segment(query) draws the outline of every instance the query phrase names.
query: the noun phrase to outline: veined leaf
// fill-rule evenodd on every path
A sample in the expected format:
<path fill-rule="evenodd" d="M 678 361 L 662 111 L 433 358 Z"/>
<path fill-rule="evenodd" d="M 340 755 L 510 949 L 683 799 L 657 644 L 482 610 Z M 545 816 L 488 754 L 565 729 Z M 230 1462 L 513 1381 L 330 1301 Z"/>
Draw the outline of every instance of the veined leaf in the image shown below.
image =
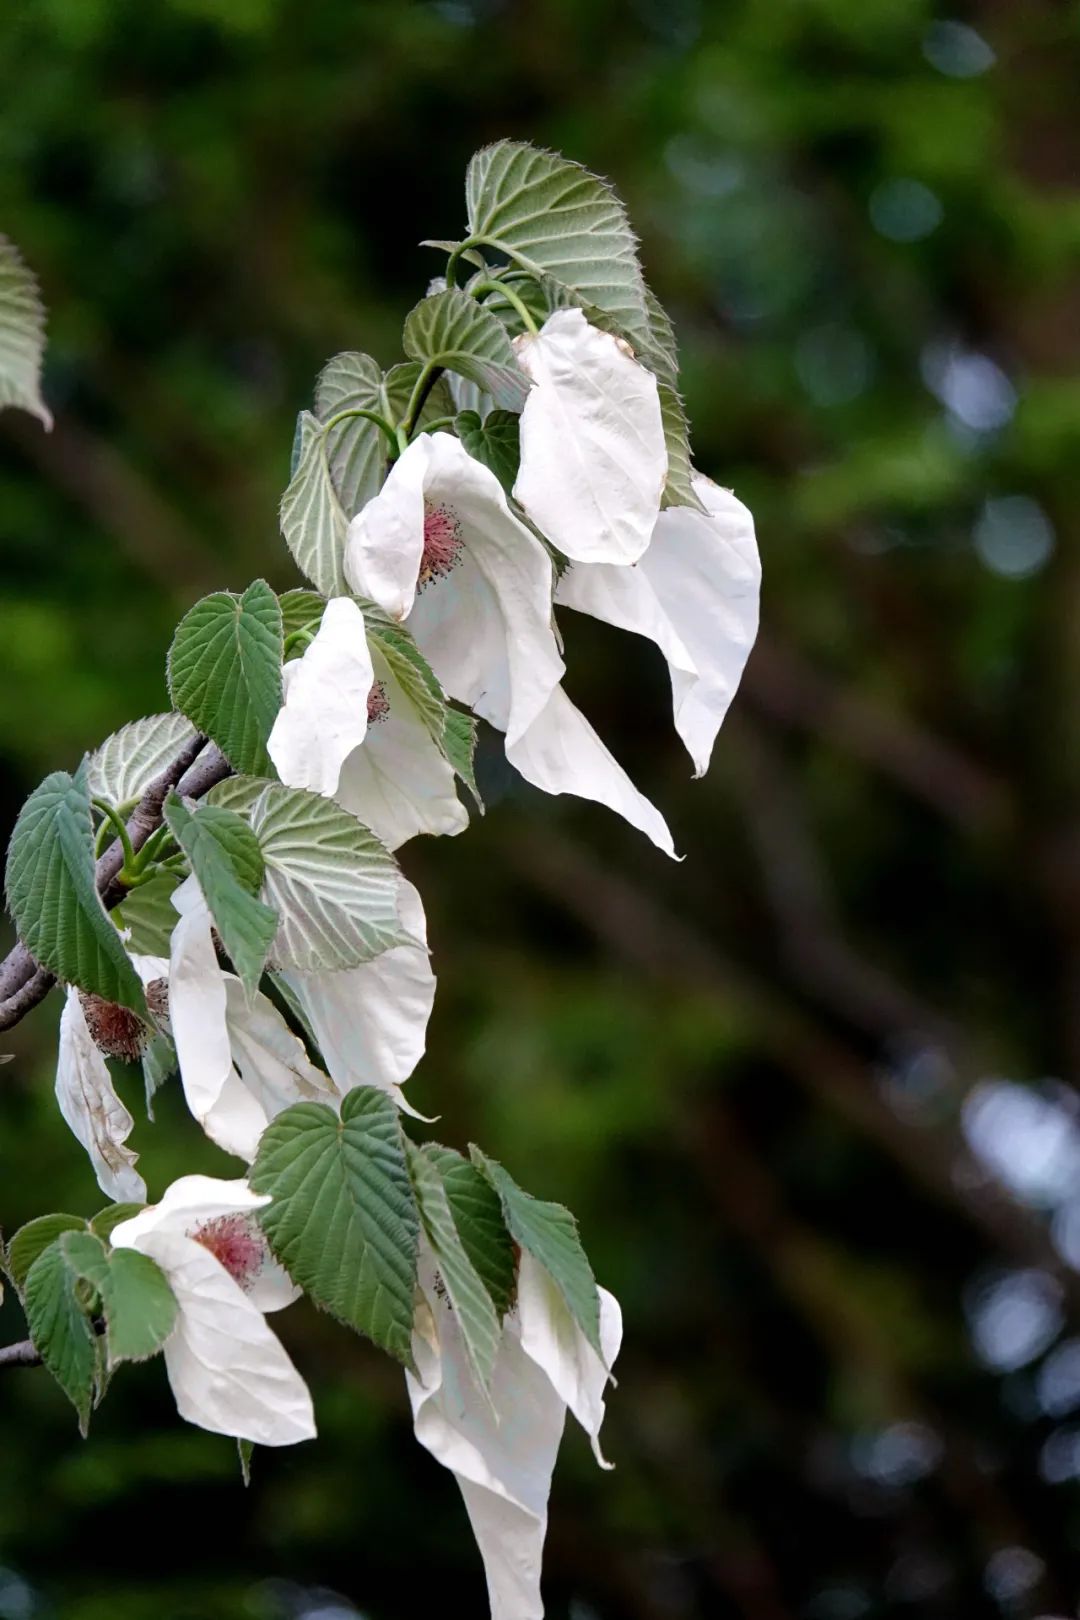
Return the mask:
<path fill-rule="evenodd" d="M 133 954 L 165 957 L 169 955 L 172 931 L 178 920 L 177 913 L 171 904 L 171 898 L 180 880 L 177 874 L 160 873 L 149 881 L 132 889 L 112 913 L 113 921 L 130 935 L 127 941 L 128 948 Z"/>
<path fill-rule="evenodd" d="M 40 385 L 45 336 L 45 314 L 35 279 L 11 241 L 0 234 L 0 407 L 17 406 L 38 417 L 47 430 L 52 427 L 52 417 L 42 398 Z"/>
<path fill-rule="evenodd" d="M 191 813 L 174 792 L 165 802 L 165 820 L 189 860 L 226 951 L 250 995 L 256 990 L 279 924 L 276 912 L 255 897 L 264 880 L 264 863 L 258 840 L 247 821 L 236 812 L 207 803 Z"/>
<path fill-rule="evenodd" d="M 419 360 L 408 360 L 394 365 L 384 375 L 382 395 L 387 414 L 395 421 L 403 421 L 415 386 L 424 367 Z M 439 377 L 427 394 L 413 431 L 420 431 L 436 419 L 453 416 L 454 408 L 446 378 Z"/>
<path fill-rule="evenodd" d="M 265 1131 L 248 1178 L 253 1189 L 273 1198 L 259 1216 L 274 1253 L 292 1277 L 317 1304 L 403 1361 L 409 1362 L 419 1225 L 397 1108 L 383 1092 L 365 1086 L 349 1092 L 343 1100 L 340 1120 L 328 1107 L 313 1103 L 296 1104 L 279 1115 Z"/>
<path fill-rule="evenodd" d="M 87 1230 L 87 1223 L 83 1218 L 63 1213 L 56 1213 L 39 1217 L 22 1226 L 12 1237 L 5 1256 L 5 1268 L 17 1291 L 21 1295 L 29 1272 L 39 1255 L 66 1232 Z"/>
<path fill-rule="evenodd" d="M 679 363 L 677 341 L 671 319 L 651 288 L 645 284 L 645 299 L 650 338 L 648 347 L 637 356 L 653 371 L 659 382 L 677 392 Z"/>
<path fill-rule="evenodd" d="M 329 596 L 344 593 L 347 589 L 343 568 L 344 547 L 348 519 L 335 487 L 328 458 L 327 437 L 319 420 L 309 412 L 302 412 L 299 422 L 299 459 L 280 504 L 280 520 L 282 533 L 300 570 L 320 591 Z M 378 431 L 373 424 L 365 423 L 374 432 Z"/>
<path fill-rule="evenodd" d="M 676 505 L 689 506 L 699 511 L 703 510 L 701 503 L 694 491 L 691 482 L 691 463 L 688 426 L 681 400 L 675 389 L 661 382 L 657 385 L 668 458 L 668 474 L 660 505 L 665 508 Z"/>
<path fill-rule="evenodd" d="M 389 446 L 386 435 L 378 425 L 359 415 L 338 424 L 327 436 L 326 465 L 345 519 L 353 515 L 379 490 L 385 473 Z M 323 425 L 344 411 L 363 409 L 384 414 L 382 369 L 368 354 L 346 351 L 332 358 L 322 370 L 316 384 L 315 411 Z"/>
<path fill-rule="evenodd" d="M 106 1324 L 105 1341 L 107 1366 L 111 1370 L 124 1361 L 143 1361 L 159 1351 L 171 1333 L 177 1318 L 177 1303 L 165 1275 L 152 1259 L 130 1248 L 109 1249 L 94 1232 L 68 1233 L 58 1243 L 71 1276 L 88 1284 L 98 1296 Z"/>
<path fill-rule="evenodd" d="M 520 416 L 514 412 L 494 410 L 482 422 L 477 412 L 463 411 L 457 416 L 455 424 L 457 433 L 469 454 L 491 470 L 499 480 L 507 494 L 511 493 L 520 465 Z"/>
<path fill-rule="evenodd" d="M 622 204 L 607 183 L 559 155 L 506 139 L 480 150 L 470 161 L 466 184 L 469 236 L 509 256 L 515 263 L 537 275 L 545 274 L 579 293 L 584 300 L 611 314 L 636 350 L 644 350 L 651 341 L 644 284 L 637 257 L 635 237 Z"/>
<path fill-rule="evenodd" d="M 500 1319 L 512 1305 L 516 1287 L 516 1266 L 513 1242 L 505 1222 L 499 1197 L 487 1178 L 457 1151 L 439 1144 L 426 1144 L 421 1151 L 439 1171 L 462 1244 L 493 1302 Z"/>
<path fill-rule="evenodd" d="M 529 382 L 518 366 L 508 334 L 498 318 L 459 289 L 450 289 L 422 300 L 406 317 L 402 346 L 412 359 L 441 366 L 469 379 L 490 394 L 500 405 L 519 410 L 527 397 Z"/>
<path fill-rule="evenodd" d="M 499 1196 L 506 1224 L 514 1240 L 545 1268 L 560 1291 L 569 1310 L 598 1354 L 602 1354 L 599 1333 L 599 1296 L 593 1272 L 581 1244 L 574 1218 L 564 1206 L 540 1200 L 522 1190 L 504 1168 L 473 1145 L 469 1148 L 473 1163 L 486 1177 Z"/>
<path fill-rule="evenodd" d="M 87 1433 L 98 1371 L 98 1355 L 95 1332 L 84 1305 L 77 1293 L 78 1277 L 72 1272 L 58 1238 L 39 1254 L 26 1276 L 23 1299 L 31 1339 L 43 1362 L 76 1408 L 81 1434 Z"/>
<path fill-rule="evenodd" d="M 265 744 L 282 703 L 282 620 L 277 598 L 264 581 L 255 581 L 240 597 L 222 591 L 205 597 L 184 616 L 176 630 L 168 660 L 169 691 L 175 704 L 197 727 L 213 739 L 236 771 L 274 775 Z"/>
<path fill-rule="evenodd" d="M 85 760 L 74 777 L 60 770 L 47 777 L 23 804 L 7 851 L 6 896 L 20 938 L 41 964 L 63 980 L 144 1015 L 146 1008 L 141 984 L 97 893 L 87 772 Z"/>
<path fill-rule="evenodd" d="M 209 803 L 235 809 L 251 823 L 266 867 L 260 898 L 277 912 L 279 920 L 274 953 L 283 966 L 300 971 L 354 967 L 410 939 L 399 920 L 397 908 L 400 877 L 396 863 L 372 832 L 337 804 L 308 791 L 241 778 L 227 780 L 214 790 Z"/>
<path fill-rule="evenodd" d="M 117 806 L 137 800 L 194 736 L 195 729 L 185 715 L 174 711 L 135 720 L 113 734 L 89 757 L 88 786 L 92 796 L 102 798 Z"/>
<path fill-rule="evenodd" d="M 433 740 L 451 766 L 469 788 L 478 805 L 482 806 L 476 786 L 473 765 L 477 723 L 472 715 L 455 709 L 448 702 L 437 678 L 406 628 L 390 618 L 372 603 L 364 602 L 362 606 L 376 673 L 381 659 L 416 710 Z"/>
<path fill-rule="evenodd" d="M 327 604 L 327 598 L 313 590 L 295 588 L 280 594 L 279 599 L 282 615 L 283 635 L 286 640 L 298 631 L 306 631 L 314 635 L 317 631 Z"/>
<path fill-rule="evenodd" d="M 467 1354 L 479 1385 L 486 1393 L 489 1389 L 500 1338 L 500 1324 L 492 1300 L 459 1235 L 443 1181 L 436 1164 L 419 1149 L 407 1143 L 408 1161 L 421 1220 L 451 1304 L 456 1314 Z"/>

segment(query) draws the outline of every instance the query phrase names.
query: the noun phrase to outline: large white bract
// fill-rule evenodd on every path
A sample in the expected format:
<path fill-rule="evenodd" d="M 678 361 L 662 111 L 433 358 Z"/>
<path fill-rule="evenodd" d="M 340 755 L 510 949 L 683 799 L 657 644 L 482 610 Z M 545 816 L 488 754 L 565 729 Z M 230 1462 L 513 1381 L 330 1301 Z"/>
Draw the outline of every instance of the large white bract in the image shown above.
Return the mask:
<path fill-rule="evenodd" d="M 94 1227 L 64 1216 L 54 1246 L 13 1279 L 51 1332 L 76 1331 L 74 1349 L 39 1326 L 39 1349 L 84 1417 L 101 1390 L 87 1346 L 101 1329 L 119 1344 L 143 1262 L 127 1261 L 122 1297 L 109 1258 L 133 1248 L 160 1269 L 156 1299 L 177 1305 L 157 1333 L 180 1414 L 191 1422 L 259 1445 L 289 1445 L 316 1433 L 309 1391 L 264 1319 L 301 1292 L 402 1359 L 418 1441 L 456 1477 L 485 1565 L 493 1620 L 538 1620 L 549 1485 L 568 1410 L 598 1447 L 607 1387 L 623 1333 L 619 1305 L 594 1279 L 569 1212 L 528 1196 L 494 1160 L 406 1139 L 404 1087 L 422 1059 L 435 991 L 422 899 L 393 856 L 414 837 L 459 835 L 469 824 L 477 721 L 500 733 L 507 761 L 535 788 L 605 805 L 672 857 L 672 833 L 567 694 L 558 613 L 570 608 L 653 641 L 669 667 L 675 728 L 701 776 L 757 635 L 760 569 L 751 514 L 735 495 L 691 469 L 669 322 L 643 282 L 626 213 L 607 185 L 556 155 L 500 141 L 469 166 L 470 235 L 405 326 L 406 360 L 385 373 L 368 355 L 346 354 L 327 367 L 313 414 L 305 412 L 281 522 L 292 554 L 317 590 L 217 592 L 184 616 L 168 662 L 175 711 L 123 727 L 75 777 L 55 772 L 27 802 L 8 865 L 8 904 L 45 965 L 66 982 L 55 1087 L 61 1110 L 110 1199 L 142 1204 L 147 1191 L 128 1140 L 136 1128 L 104 1054 L 143 1061 L 148 1095 L 175 1069 L 191 1114 L 212 1141 L 248 1167 L 247 1181 L 185 1176 L 104 1239 Z M 123 857 L 116 935 L 94 893 L 94 857 L 181 747 L 188 750 L 155 807 L 166 823 Z M 26 870 L 47 890 L 40 918 L 26 915 Z M 184 785 L 210 761 L 202 787 Z"/>

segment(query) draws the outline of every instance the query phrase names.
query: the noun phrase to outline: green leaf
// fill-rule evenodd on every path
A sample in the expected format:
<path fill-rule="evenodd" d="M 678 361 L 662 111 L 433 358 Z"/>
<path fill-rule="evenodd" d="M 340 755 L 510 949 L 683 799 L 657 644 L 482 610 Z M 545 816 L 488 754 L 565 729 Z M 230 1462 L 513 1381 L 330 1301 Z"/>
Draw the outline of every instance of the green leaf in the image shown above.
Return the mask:
<path fill-rule="evenodd" d="M 465 411 L 458 414 L 455 425 L 458 436 L 470 454 L 493 472 L 509 496 L 517 476 L 520 463 L 520 417 L 513 412 L 497 410 L 489 413 L 482 423 L 477 412 Z"/>
<path fill-rule="evenodd" d="M 395 862 L 372 832 L 332 801 L 303 790 L 242 778 L 220 785 L 228 793 L 212 799 L 213 804 L 225 802 L 246 816 L 258 841 L 266 868 L 260 898 L 277 912 L 279 920 L 274 954 L 283 966 L 300 971 L 353 967 L 410 940 L 398 917 L 399 872 Z"/>
<path fill-rule="evenodd" d="M 426 1144 L 422 1151 L 439 1170 L 458 1232 L 469 1258 L 482 1280 L 501 1319 L 512 1304 L 516 1287 L 516 1263 L 513 1243 L 504 1220 L 499 1195 L 483 1174 L 457 1151 L 439 1144 Z"/>
<path fill-rule="evenodd" d="M 277 1116 L 264 1133 L 248 1180 L 255 1191 L 271 1195 L 273 1201 L 259 1215 L 275 1255 L 314 1302 L 408 1364 L 410 1357 L 419 1221 L 405 1158 L 404 1140 L 396 1107 L 387 1095 L 367 1086 L 350 1091 L 343 1100 L 340 1119 L 323 1104 L 298 1103 Z"/>
<path fill-rule="evenodd" d="M 236 771 L 274 775 L 265 744 L 282 703 L 282 620 L 277 598 L 264 581 L 258 579 L 239 597 L 222 591 L 203 598 L 181 619 L 170 649 L 168 664 L 169 690 L 174 704 L 202 731 L 211 737 Z"/>
<path fill-rule="evenodd" d="M 363 417 L 352 417 L 330 431 L 325 463 L 345 519 L 354 514 L 378 491 L 385 475 L 389 443 L 381 427 Z M 320 374 L 316 386 L 315 413 L 322 424 L 344 411 L 362 409 L 384 414 L 383 370 L 368 354 L 345 351 L 329 361 Z"/>
<path fill-rule="evenodd" d="M 520 410 L 527 396 L 530 382 L 518 366 L 508 334 L 499 319 L 459 289 L 449 289 L 420 301 L 406 318 L 403 336 L 404 351 L 413 359 L 452 370 L 479 385 L 501 405 Z"/>
<path fill-rule="evenodd" d="M 91 795 L 108 801 L 115 806 L 124 805 L 141 797 L 145 790 L 195 735 L 194 728 L 184 714 L 172 712 L 136 720 L 113 734 L 89 757 L 88 786 Z"/>
<path fill-rule="evenodd" d="M 123 1222 L 142 1212 L 145 1206 L 137 1203 L 124 1202 L 109 1204 L 90 1219 L 89 1226 L 90 1230 L 101 1239 L 108 1241 L 114 1229 Z"/>
<path fill-rule="evenodd" d="M 318 592 L 305 589 L 292 589 L 279 595 L 279 603 L 282 613 L 283 635 L 285 640 L 299 631 L 306 631 L 313 634 L 317 631 L 327 604 L 327 599 Z"/>
<path fill-rule="evenodd" d="M 28 1274 L 39 1255 L 66 1232 L 86 1230 L 86 1221 L 80 1217 L 62 1213 L 41 1216 L 21 1227 L 12 1238 L 5 1255 L 5 1268 L 17 1291 L 22 1294 Z"/>
<path fill-rule="evenodd" d="M 77 1279 L 69 1266 L 60 1241 L 56 1240 L 37 1256 L 26 1277 L 23 1298 L 31 1338 L 45 1365 L 76 1408 L 81 1433 L 86 1436 L 98 1370 L 98 1352 L 95 1332 L 77 1291 Z"/>
<path fill-rule="evenodd" d="M 437 678 L 408 631 L 373 604 L 364 601 L 362 606 L 377 678 L 385 677 L 380 661 L 417 711 L 433 740 L 480 805 L 473 768 L 477 724 L 473 716 L 454 709 L 449 705 Z"/>
<path fill-rule="evenodd" d="M 407 1143 L 409 1166 L 422 1224 L 435 1257 L 443 1283 L 458 1320 L 466 1352 L 480 1386 L 486 1393 L 489 1389 L 500 1338 L 500 1324 L 492 1300 L 459 1235 L 444 1183 L 436 1164 L 419 1149 Z"/>
<path fill-rule="evenodd" d="M 457 774 L 469 789 L 478 809 L 483 813 L 483 804 L 476 782 L 474 766 L 477 730 L 474 716 L 447 705 L 443 737 L 443 749 L 447 759 Z"/>
<path fill-rule="evenodd" d="M 311 413 L 303 412 L 299 424 L 299 460 L 280 504 L 280 521 L 282 533 L 300 570 L 326 596 L 341 594 L 347 590 L 343 569 L 344 548 L 348 519 L 334 485 L 322 424 Z M 374 433 L 379 431 L 373 424 L 365 423 Z"/>
<path fill-rule="evenodd" d="M 684 505 L 703 510 L 691 484 L 691 462 L 687 420 L 679 395 L 675 390 L 663 383 L 658 383 L 658 393 L 668 455 L 668 474 L 661 502 L 662 506 Z"/>
<path fill-rule="evenodd" d="M 649 344 L 639 354 L 638 358 L 652 370 L 660 383 L 677 392 L 679 363 L 677 341 L 671 319 L 651 288 L 645 284 L 645 300 L 649 331 Z"/>
<path fill-rule="evenodd" d="M 38 417 L 46 429 L 52 428 L 52 417 L 42 398 L 40 386 L 45 334 L 45 314 L 35 279 L 11 241 L 0 234 L 0 407 L 17 406 Z"/>
<path fill-rule="evenodd" d="M 136 954 L 165 957 L 169 955 L 172 931 L 178 920 L 178 915 L 171 903 L 171 897 L 180 881 L 178 874 L 164 872 L 131 890 L 112 914 L 114 921 L 121 927 L 130 931 L 129 950 Z"/>
<path fill-rule="evenodd" d="M 598 1354 L 602 1354 L 599 1333 L 599 1297 L 593 1272 L 581 1244 L 574 1218 L 564 1206 L 540 1200 L 522 1190 L 503 1167 L 472 1145 L 470 1151 L 473 1162 L 486 1177 L 499 1196 L 505 1220 L 512 1237 L 546 1269 L 561 1293 L 569 1310 Z"/>
<path fill-rule="evenodd" d="M 8 849 L 6 871 L 7 900 L 19 937 L 39 962 L 61 979 L 145 1015 L 143 988 L 97 893 L 90 806 L 84 762 L 74 778 L 64 771 L 54 772 L 39 785 L 22 807 Z"/>
<path fill-rule="evenodd" d="M 58 1244 L 71 1274 L 89 1284 L 96 1291 L 106 1323 L 105 1342 L 107 1367 L 110 1371 L 124 1361 L 142 1361 L 158 1353 L 171 1333 L 177 1318 L 177 1303 L 163 1271 L 152 1259 L 130 1248 L 108 1249 L 93 1232 L 69 1233 Z"/>
<path fill-rule="evenodd" d="M 609 185 L 575 163 L 527 144 L 505 140 L 482 149 L 470 161 L 466 184 L 469 236 L 509 256 L 517 265 L 538 275 L 547 274 L 613 317 L 636 350 L 645 350 L 651 339 L 644 282 L 636 255 L 636 241 L 623 206 Z"/>
<path fill-rule="evenodd" d="M 189 811 L 174 791 L 165 802 L 164 813 L 169 827 L 189 860 L 226 951 L 250 995 L 256 990 L 278 927 L 277 912 L 254 896 L 263 883 L 265 867 L 259 842 L 246 820 L 234 811 L 205 803 L 194 812 Z"/>
<path fill-rule="evenodd" d="M 251 1478 L 252 1459 L 255 1447 L 252 1441 L 244 1439 L 237 1439 L 237 1450 L 242 1480 L 245 1488 L 250 1486 Z"/>
<path fill-rule="evenodd" d="M 395 365 L 384 374 L 382 396 L 386 412 L 393 421 L 403 421 L 416 384 L 425 367 L 419 360 L 409 360 Z M 440 376 L 428 392 L 413 431 L 420 431 L 434 420 L 454 416 L 453 399 L 445 379 Z"/>
<path fill-rule="evenodd" d="M 141 1062 L 144 1080 L 145 1100 L 147 1116 L 150 1121 L 154 1121 L 153 1099 L 164 1084 L 178 1072 L 178 1061 L 173 1041 L 162 1031 L 158 1031 L 143 1054 Z"/>

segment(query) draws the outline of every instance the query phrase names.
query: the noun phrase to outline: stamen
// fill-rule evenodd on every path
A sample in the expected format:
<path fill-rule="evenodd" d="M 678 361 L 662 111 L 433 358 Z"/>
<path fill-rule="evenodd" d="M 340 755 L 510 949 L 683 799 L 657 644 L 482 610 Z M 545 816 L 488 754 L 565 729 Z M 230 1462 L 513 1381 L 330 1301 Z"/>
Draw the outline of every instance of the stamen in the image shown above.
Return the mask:
<path fill-rule="evenodd" d="M 242 1288 L 248 1289 L 267 1259 L 268 1247 L 264 1236 L 251 1217 L 238 1213 L 219 1216 L 200 1224 L 190 1235 L 203 1246 L 208 1249 Z"/>
<path fill-rule="evenodd" d="M 390 703 L 388 699 L 384 682 L 376 680 L 372 686 L 367 699 L 367 710 L 368 724 L 372 725 L 384 722 L 390 711 Z"/>
<path fill-rule="evenodd" d="M 462 547 L 460 523 L 452 511 L 444 506 L 433 506 L 425 501 L 424 543 L 417 588 L 422 589 L 434 579 L 448 574 L 459 560 Z"/>

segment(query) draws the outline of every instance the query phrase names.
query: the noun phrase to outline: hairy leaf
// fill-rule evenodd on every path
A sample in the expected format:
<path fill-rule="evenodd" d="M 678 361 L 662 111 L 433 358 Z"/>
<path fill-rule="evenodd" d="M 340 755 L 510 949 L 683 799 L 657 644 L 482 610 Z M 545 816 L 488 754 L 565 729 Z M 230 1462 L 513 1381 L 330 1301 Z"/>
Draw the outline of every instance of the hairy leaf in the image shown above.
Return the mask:
<path fill-rule="evenodd" d="M 52 425 L 52 417 L 44 403 L 40 388 L 45 328 L 45 314 L 35 279 L 11 241 L 0 234 L 0 407 L 17 406 L 36 416 L 48 430 Z"/>
<path fill-rule="evenodd" d="M 256 990 L 279 924 L 276 911 L 255 897 L 264 880 L 264 862 L 257 838 L 246 820 L 234 811 L 206 803 L 192 813 L 173 792 L 165 803 L 165 820 L 190 862 L 225 949 L 249 994 Z"/>
<path fill-rule="evenodd" d="M 520 417 L 514 412 L 498 410 L 489 413 L 482 423 L 478 413 L 470 411 L 459 412 L 455 424 L 458 436 L 470 454 L 493 472 L 509 496 L 517 476 L 520 462 Z"/>
<path fill-rule="evenodd" d="M 195 730 L 185 715 L 173 711 L 136 720 L 113 734 L 89 757 L 88 786 L 92 796 L 102 798 L 117 806 L 124 805 L 141 797 L 145 790 L 195 735 Z"/>
<path fill-rule="evenodd" d="M 613 317 L 636 349 L 645 350 L 651 340 L 644 282 L 637 259 L 636 241 L 623 206 L 608 184 L 573 162 L 523 143 L 504 140 L 482 149 L 470 161 L 466 184 L 469 236 L 509 256 L 515 263 L 537 275 L 547 274 Z"/>
<path fill-rule="evenodd" d="M 661 502 L 662 508 L 677 505 L 690 506 L 699 511 L 704 510 L 691 485 L 691 462 L 687 421 L 680 397 L 674 389 L 661 382 L 657 385 L 668 457 L 668 474 Z"/>
<path fill-rule="evenodd" d="M 249 1178 L 252 1188 L 273 1198 L 259 1216 L 274 1252 L 296 1283 L 321 1307 L 367 1336 L 400 1360 L 409 1362 L 419 1222 L 406 1162 L 404 1140 L 396 1107 L 384 1093 L 364 1086 L 346 1094 L 339 1118 L 323 1104 L 299 1103 L 279 1115 L 264 1132 Z"/>
<path fill-rule="evenodd" d="M 499 1318 L 482 1278 L 473 1263 L 458 1231 L 442 1177 L 436 1164 L 420 1150 L 408 1143 L 408 1161 L 421 1220 L 451 1304 L 457 1316 L 466 1352 L 480 1386 L 485 1392 L 489 1389 L 500 1338 Z"/>
<path fill-rule="evenodd" d="M 78 1282 L 57 1239 L 39 1254 L 26 1276 L 23 1298 L 31 1338 L 43 1362 L 76 1408 L 81 1434 L 87 1433 L 98 1370 L 98 1354 L 95 1332 L 77 1288 Z"/>
<path fill-rule="evenodd" d="M 66 1232 L 86 1230 L 87 1223 L 83 1218 L 63 1213 L 40 1216 L 21 1227 L 12 1238 L 5 1255 L 5 1268 L 17 1291 L 22 1293 L 28 1273 L 41 1253 Z"/>
<path fill-rule="evenodd" d="M 144 1015 L 145 1001 L 141 984 L 97 893 L 90 806 L 84 762 L 74 777 L 63 771 L 54 772 L 39 785 L 22 807 L 7 851 L 6 896 L 20 938 L 39 962 L 60 978 Z"/>
<path fill-rule="evenodd" d="M 203 598 L 181 619 L 170 649 L 168 664 L 169 690 L 174 703 L 201 730 L 213 739 L 236 771 L 274 775 L 265 744 L 282 703 L 282 620 L 277 598 L 264 581 L 257 580 L 239 597 L 223 591 Z"/>
<path fill-rule="evenodd" d="M 177 1318 L 177 1303 L 164 1273 L 152 1259 L 131 1248 L 109 1249 L 94 1232 L 68 1233 L 58 1243 L 72 1277 L 88 1283 L 97 1294 L 106 1325 L 105 1342 L 107 1367 L 111 1370 L 124 1361 L 143 1361 L 159 1351 L 171 1333 Z"/>
<path fill-rule="evenodd" d="M 598 1354 L 602 1354 L 599 1333 L 599 1297 L 593 1272 L 581 1244 L 574 1218 L 564 1206 L 540 1200 L 522 1190 L 504 1168 L 472 1145 L 470 1151 L 473 1162 L 486 1177 L 499 1196 L 507 1226 L 513 1238 L 547 1270 L 561 1293 L 569 1310 Z"/>
<path fill-rule="evenodd" d="M 513 1242 L 504 1220 L 500 1198 L 487 1178 L 459 1152 L 439 1144 L 426 1144 L 422 1151 L 437 1168 L 442 1178 L 457 1230 L 470 1260 L 481 1278 L 501 1318 L 512 1304 L 516 1285 L 516 1267 Z"/>
<path fill-rule="evenodd" d="M 518 366 L 508 334 L 499 319 L 459 289 L 450 289 L 422 300 L 407 316 L 403 336 L 404 351 L 413 359 L 443 367 L 469 379 L 490 394 L 500 405 L 519 410 L 527 397 L 529 382 Z"/>
<path fill-rule="evenodd" d="M 299 420 L 299 456 L 289 484 L 281 500 L 280 519 L 282 533 L 300 570 L 325 595 L 341 594 L 347 589 L 343 568 L 347 516 L 335 487 L 328 458 L 328 449 L 322 425 L 314 415 L 304 411 Z M 374 433 L 379 430 L 367 423 Z"/>

